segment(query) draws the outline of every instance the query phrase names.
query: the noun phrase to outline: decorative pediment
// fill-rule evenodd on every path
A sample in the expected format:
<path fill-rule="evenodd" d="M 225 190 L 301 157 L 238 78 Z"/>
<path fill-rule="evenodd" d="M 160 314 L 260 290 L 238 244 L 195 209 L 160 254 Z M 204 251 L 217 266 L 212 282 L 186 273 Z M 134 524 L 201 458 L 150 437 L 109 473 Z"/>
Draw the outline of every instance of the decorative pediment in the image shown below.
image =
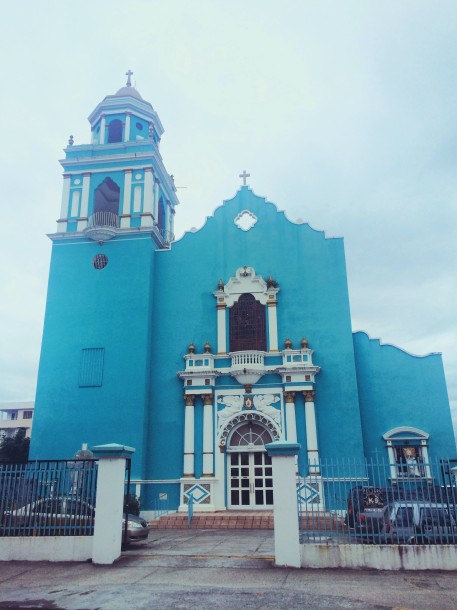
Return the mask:
<path fill-rule="evenodd" d="M 256 275 L 254 268 L 247 266 L 237 268 L 235 276 L 230 278 L 226 285 L 221 287 L 213 293 L 219 302 L 223 302 L 226 306 L 231 307 L 236 302 L 242 294 L 248 293 L 253 295 L 262 305 L 266 305 L 269 300 L 280 290 L 276 287 L 268 287 L 267 282 L 260 276 Z"/>
<path fill-rule="evenodd" d="M 429 438 L 429 434 L 417 428 L 413 427 L 397 427 L 387 432 L 383 435 L 383 439 L 392 441 L 399 440 L 409 440 L 413 439 L 420 440 L 426 440 Z"/>

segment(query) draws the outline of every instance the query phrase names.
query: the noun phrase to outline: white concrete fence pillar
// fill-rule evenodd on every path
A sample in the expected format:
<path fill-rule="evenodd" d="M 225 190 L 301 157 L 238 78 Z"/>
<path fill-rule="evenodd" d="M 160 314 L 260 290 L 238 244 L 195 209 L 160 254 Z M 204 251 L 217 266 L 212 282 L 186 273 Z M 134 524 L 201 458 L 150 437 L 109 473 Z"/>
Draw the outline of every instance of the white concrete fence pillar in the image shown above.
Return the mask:
<path fill-rule="evenodd" d="M 95 458 L 98 458 L 98 468 L 96 502 L 96 509 L 92 553 L 92 561 L 96 564 L 111 564 L 120 557 L 122 542 L 124 494 L 126 461 L 136 450 L 132 448 L 114 443 L 96 446 L 91 449 Z"/>
<path fill-rule="evenodd" d="M 287 441 L 278 441 L 265 445 L 266 449 L 272 460 L 273 478 L 275 562 L 276 566 L 301 567 L 297 495 L 295 464 L 295 459 L 300 449 L 300 444 Z"/>

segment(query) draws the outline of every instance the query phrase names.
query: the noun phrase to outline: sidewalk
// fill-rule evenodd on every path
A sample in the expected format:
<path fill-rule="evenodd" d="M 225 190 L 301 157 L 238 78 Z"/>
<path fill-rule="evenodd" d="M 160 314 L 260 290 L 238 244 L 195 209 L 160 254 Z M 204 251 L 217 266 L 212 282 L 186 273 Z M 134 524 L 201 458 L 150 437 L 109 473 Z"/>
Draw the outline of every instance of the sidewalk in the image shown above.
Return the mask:
<path fill-rule="evenodd" d="M 338 609 L 372 609 L 457 610 L 457 578 L 455 573 L 427 572 L 386 572 L 330 570 L 297 570 L 273 567 L 273 532 L 266 530 L 152 530 L 148 542 L 130 547 L 115 565 L 106 567 L 85 563 L 70 564 L 41 562 L 20 562 L 0 563 L 0 609 L 95 610 L 197 609 L 224 610 Z"/>

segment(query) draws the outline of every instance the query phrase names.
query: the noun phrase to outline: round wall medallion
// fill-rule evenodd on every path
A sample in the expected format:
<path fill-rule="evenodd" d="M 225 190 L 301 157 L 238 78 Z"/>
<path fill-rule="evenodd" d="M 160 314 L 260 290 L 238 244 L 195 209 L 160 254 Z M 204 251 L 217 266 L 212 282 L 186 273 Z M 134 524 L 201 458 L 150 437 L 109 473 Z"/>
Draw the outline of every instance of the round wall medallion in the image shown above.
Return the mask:
<path fill-rule="evenodd" d="M 97 254 L 93 259 L 93 264 L 94 268 L 98 270 L 102 269 L 106 267 L 108 263 L 108 257 L 104 254 Z"/>
<path fill-rule="evenodd" d="M 81 183 L 81 179 L 77 178 L 74 179 L 74 184 L 77 185 L 79 185 Z"/>
<path fill-rule="evenodd" d="M 143 131 L 143 124 L 142 124 L 139 122 L 136 123 L 136 128 L 141 131 L 142 129 Z"/>
<path fill-rule="evenodd" d="M 137 173 L 136 175 L 135 173 L 135 178 L 136 180 L 140 180 L 142 178 L 142 174 L 141 173 Z"/>

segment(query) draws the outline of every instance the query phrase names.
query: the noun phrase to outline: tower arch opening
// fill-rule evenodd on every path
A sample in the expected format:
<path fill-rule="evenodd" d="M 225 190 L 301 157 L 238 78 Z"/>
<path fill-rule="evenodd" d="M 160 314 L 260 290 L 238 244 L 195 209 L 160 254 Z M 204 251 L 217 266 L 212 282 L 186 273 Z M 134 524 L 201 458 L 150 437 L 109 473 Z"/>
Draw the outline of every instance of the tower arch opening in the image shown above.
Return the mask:
<path fill-rule="evenodd" d="M 108 177 L 95 189 L 94 198 L 94 213 L 101 212 L 109 212 L 118 216 L 119 210 L 120 190 L 119 186 L 110 178 Z"/>
<path fill-rule="evenodd" d="M 123 130 L 123 125 L 121 120 L 117 119 L 113 119 L 108 126 L 108 143 L 122 142 Z"/>

